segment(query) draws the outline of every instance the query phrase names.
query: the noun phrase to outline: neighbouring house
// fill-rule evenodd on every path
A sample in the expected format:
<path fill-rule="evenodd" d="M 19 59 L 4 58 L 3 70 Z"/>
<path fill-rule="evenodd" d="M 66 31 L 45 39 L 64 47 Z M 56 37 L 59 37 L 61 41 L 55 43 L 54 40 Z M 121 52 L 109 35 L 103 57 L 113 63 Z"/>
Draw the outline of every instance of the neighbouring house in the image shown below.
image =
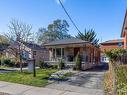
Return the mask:
<path fill-rule="evenodd" d="M 121 36 L 124 40 L 124 49 L 127 49 L 127 8 L 126 11 L 125 16 L 122 29 L 121 34 Z"/>
<path fill-rule="evenodd" d="M 102 43 L 100 43 L 101 55 L 101 62 L 109 62 L 108 58 L 104 55 L 104 50 L 118 49 L 119 48 L 127 49 L 127 9 L 125 15 L 125 16 L 122 29 L 121 34 L 121 39 L 113 40 L 106 41 Z M 125 62 L 127 62 L 127 59 L 125 55 L 123 58 L 122 56 L 122 61 Z"/>
<path fill-rule="evenodd" d="M 6 56 L 5 55 L 4 49 L 5 50 L 8 48 L 9 44 L 0 43 L 0 59 L 2 56 Z"/>
<path fill-rule="evenodd" d="M 17 62 L 19 62 L 20 58 L 19 60 L 19 55 L 21 56 L 22 62 L 27 63 L 29 62 L 27 61 L 33 60 L 33 51 L 35 53 L 34 57 L 35 59 L 35 63 L 38 64 L 39 62 L 44 60 L 45 61 L 49 60 L 48 59 L 48 50 L 44 47 L 33 43 L 29 43 L 23 42 L 25 43 L 20 43 L 20 51 L 21 49 L 20 54 L 19 53 L 19 43 L 15 42 L 11 44 L 8 48 L 8 49 L 5 50 L 6 54 L 6 57 L 16 61 Z"/>
<path fill-rule="evenodd" d="M 75 63 L 75 58 L 78 53 L 79 53 L 82 59 L 82 69 L 84 69 L 84 70 L 92 67 L 93 65 L 101 63 L 100 62 L 100 49 L 91 44 L 90 42 L 81 40 L 79 39 L 71 38 L 73 39 L 64 39 L 51 42 L 47 44 L 45 44 L 45 47 L 49 49 L 49 61 L 47 62 L 54 63 L 58 63 L 59 59 L 63 59 L 66 64 L 70 64 L 74 65 Z"/>
<path fill-rule="evenodd" d="M 101 55 L 101 62 L 109 62 L 109 60 L 104 54 L 105 51 L 114 49 L 123 48 L 124 48 L 124 40 L 122 39 L 117 39 L 115 40 L 109 40 L 102 43 L 100 43 Z"/>

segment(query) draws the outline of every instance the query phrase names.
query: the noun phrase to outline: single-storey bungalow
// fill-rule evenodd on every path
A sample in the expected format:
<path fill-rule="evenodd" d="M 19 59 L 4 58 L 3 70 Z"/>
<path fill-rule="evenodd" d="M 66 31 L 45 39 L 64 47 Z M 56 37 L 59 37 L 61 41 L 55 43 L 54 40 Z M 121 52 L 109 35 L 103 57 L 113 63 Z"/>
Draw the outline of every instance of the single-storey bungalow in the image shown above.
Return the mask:
<path fill-rule="evenodd" d="M 85 69 L 91 68 L 93 65 L 101 63 L 100 62 L 100 49 L 91 44 L 90 42 L 74 38 L 70 39 L 64 39 L 55 41 L 45 44 L 45 47 L 48 48 L 49 52 L 49 62 L 52 63 L 56 63 L 60 60 L 58 59 L 63 59 L 65 63 L 70 64 L 74 64 L 75 62 L 75 58 L 78 53 L 79 53 L 82 59 L 82 68 Z"/>

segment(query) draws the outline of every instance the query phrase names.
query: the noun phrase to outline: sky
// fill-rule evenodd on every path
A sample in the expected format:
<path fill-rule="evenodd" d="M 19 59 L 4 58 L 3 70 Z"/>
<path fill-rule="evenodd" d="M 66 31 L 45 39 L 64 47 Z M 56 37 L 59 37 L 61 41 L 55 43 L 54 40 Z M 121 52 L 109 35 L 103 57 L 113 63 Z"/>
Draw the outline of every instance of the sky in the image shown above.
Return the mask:
<path fill-rule="evenodd" d="M 79 29 L 83 32 L 86 29 L 94 29 L 97 34 L 97 36 L 100 40 L 100 42 L 113 39 L 119 39 L 122 27 L 126 9 L 127 7 L 127 0 L 62 0 L 63 3 L 68 12 L 76 24 Z M 59 0 L 0 0 L 0 34 L 4 34 L 9 31 L 8 27 L 9 23 L 12 19 L 16 19 L 26 23 L 29 24 L 31 24 L 33 28 L 32 31 L 34 33 L 38 31 L 38 28 L 43 27 L 47 27 L 48 25 L 49 24 L 53 22 L 53 20 L 60 19 L 66 19 L 70 26 L 69 31 L 68 33 L 74 36 L 78 33 L 78 32 L 70 21 L 69 19 L 61 7 L 58 1 Z"/>

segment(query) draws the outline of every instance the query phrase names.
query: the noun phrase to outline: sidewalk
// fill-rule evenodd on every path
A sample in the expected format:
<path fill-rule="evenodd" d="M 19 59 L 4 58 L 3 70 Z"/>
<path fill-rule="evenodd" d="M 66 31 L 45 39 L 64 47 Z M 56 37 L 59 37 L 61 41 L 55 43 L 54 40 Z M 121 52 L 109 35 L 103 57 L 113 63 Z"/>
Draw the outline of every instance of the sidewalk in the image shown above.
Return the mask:
<path fill-rule="evenodd" d="M 14 95 L 88 95 L 84 93 L 84 94 L 73 92 L 59 90 L 47 88 L 38 87 L 28 86 L 25 85 L 12 83 L 0 81 L 0 92 L 4 92 L 7 93 Z"/>

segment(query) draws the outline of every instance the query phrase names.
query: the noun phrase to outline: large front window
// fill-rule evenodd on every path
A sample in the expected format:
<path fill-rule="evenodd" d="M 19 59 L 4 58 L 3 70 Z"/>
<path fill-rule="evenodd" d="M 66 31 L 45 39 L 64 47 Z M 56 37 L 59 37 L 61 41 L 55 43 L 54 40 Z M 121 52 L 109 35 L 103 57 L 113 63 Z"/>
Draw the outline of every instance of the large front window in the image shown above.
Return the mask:
<path fill-rule="evenodd" d="M 61 48 L 56 48 L 56 55 L 57 57 L 61 57 Z"/>
<path fill-rule="evenodd" d="M 56 57 L 63 57 L 64 55 L 64 48 L 56 48 L 54 49 L 53 50 L 53 56 Z"/>

